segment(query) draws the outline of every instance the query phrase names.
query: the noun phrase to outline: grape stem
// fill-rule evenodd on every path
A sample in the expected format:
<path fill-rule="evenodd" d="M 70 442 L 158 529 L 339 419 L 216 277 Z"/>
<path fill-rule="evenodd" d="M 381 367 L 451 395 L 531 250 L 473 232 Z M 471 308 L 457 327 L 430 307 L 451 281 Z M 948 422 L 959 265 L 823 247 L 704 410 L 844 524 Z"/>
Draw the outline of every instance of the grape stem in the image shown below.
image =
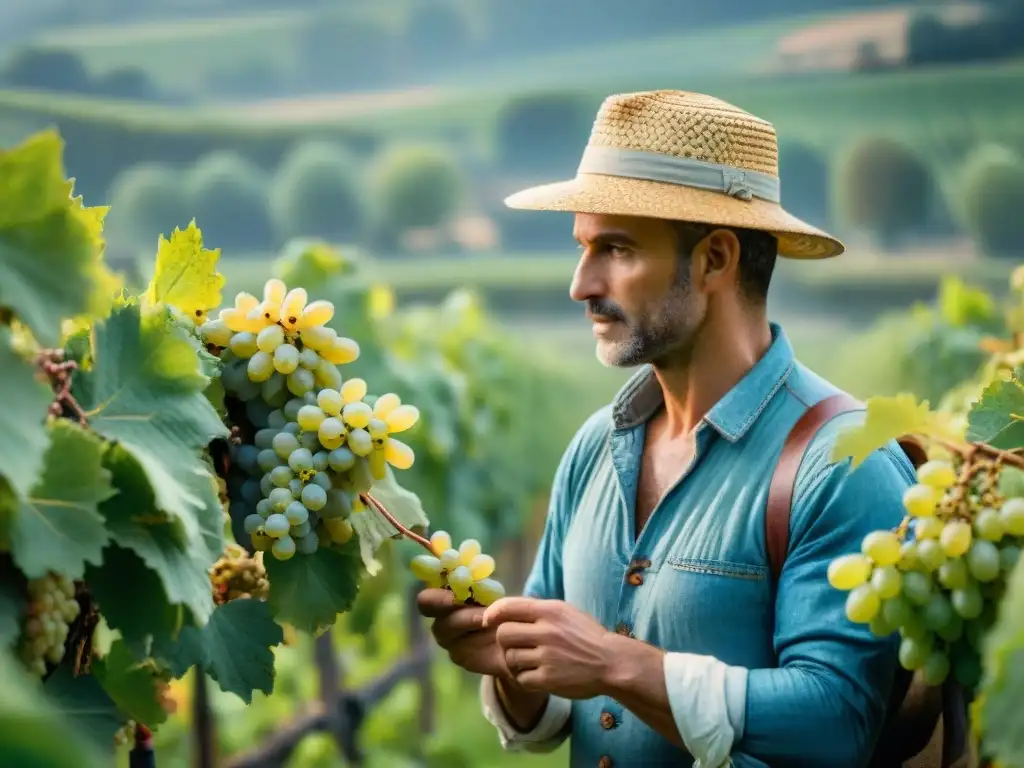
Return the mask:
<path fill-rule="evenodd" d="M 77 362 L 73 360 L 64 360 L 63 350 L 42 350 L 37 357 L 37 365 L 48 378 L 55 391 L 55 398 L 51 406 L 51 413 L 55 416 L 61 416 L 66 408 L 76 415 L 81 426 L 88 427 L 88 422 L 85 413 L 74 397 L 71 392 L 72 372 L 78 368 Z"/>
<path fill-rule="evenodd" d="M 435 554 L 429 540 L 417 534 L 406 527 L 397 520 L 387 509 L 383 504 L 369 493 L 360 494 L 360 498 L 366 506 L 371 506 L 385 518 L 401 534 L 424 547 L 431 555 Z"/>
<path fill-rule="evenodd" d="M 1006 465 L 1010 465 L 1024 470 L 1024 456 L 1020 455 L 1019 449 L 1009 450 L 1003 450 L 982 442 L 975 442 L 964 445 L 940 439 L 934 439 L 936 443 L 944 448 L 965 458 L 969 458 L 977 453 L 981 453 L 993 458 Z"/>

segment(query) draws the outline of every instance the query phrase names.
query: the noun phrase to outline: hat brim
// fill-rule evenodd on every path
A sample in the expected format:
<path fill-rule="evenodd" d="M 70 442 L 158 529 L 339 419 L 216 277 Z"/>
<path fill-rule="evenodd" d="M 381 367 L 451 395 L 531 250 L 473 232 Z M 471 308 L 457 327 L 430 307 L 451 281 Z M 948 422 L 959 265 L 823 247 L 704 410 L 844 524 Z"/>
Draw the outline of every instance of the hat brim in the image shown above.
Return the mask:
<path fill-rule="evenodd" d="M 778 237 L 780 255 L 796 259 L 820 259 L 839 256 L 846 248 L 838 239 L 792 215 L 779 205 L 757 198 L 747 201 L 731 197 L 719 192 L 654 181 L 598 174 L 580 174 L 574 179 L 527 188 L 508 196 L 503 202 L 512 209 L 649 217 L 745 228 L 766 231 Z"/>

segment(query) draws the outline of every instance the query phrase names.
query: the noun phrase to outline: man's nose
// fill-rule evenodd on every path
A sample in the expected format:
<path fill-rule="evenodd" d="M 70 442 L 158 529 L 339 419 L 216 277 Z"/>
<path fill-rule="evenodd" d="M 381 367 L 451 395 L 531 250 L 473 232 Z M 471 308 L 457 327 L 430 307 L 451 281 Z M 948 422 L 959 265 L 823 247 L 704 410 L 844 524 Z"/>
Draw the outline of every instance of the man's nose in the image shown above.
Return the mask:
<path fill-rule="evenodd" d="M 593 298 L 601 298 L 605 295 L 606 289 L 605 283 L 594 263 L 584 255 L 578 263 L 570 286 L 569 295 L 574 301 L 583 302 Z"/>

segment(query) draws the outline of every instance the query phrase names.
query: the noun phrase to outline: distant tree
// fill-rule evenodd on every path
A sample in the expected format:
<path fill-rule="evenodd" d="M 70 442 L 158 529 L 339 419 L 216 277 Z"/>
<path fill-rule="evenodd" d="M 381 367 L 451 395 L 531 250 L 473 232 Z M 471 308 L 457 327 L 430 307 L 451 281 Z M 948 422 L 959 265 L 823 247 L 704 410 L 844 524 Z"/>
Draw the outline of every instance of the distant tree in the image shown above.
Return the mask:
<path fill-rule="evenodd" d="M 196 163 L 187 176 L 187 191 L 197 218 L 200 223 L 207 241 L 215 246 L 227 249 L 270 251 L 276 246 L 270 218 L 268 194 L 268 181 L 264 173 L 242 155 L 230 150 L 222 150 L 205 155 Z"/>
<path fill-rule="evenodd" d="M 92 87 L 89 74 L 79 56 L 71 51 L 24 48 L 14 53 L 0 72 L 0 79 L 7 85 L 16 87 L 77 93 L 88 93 Z"/>
<path fill-rule="evenodd" d="M 981 251 L 987 255 L 1024 260 L 1024 201 L 1024 158 L 1007 148 L 996 145 L 984 145 L 974 150 L 966 160 L 963 175 L 962 192 L 964 223 Z"/>
<path fill-rule="evenodd" d="M 132 248 L 156 249 L 159 234 L 170 235 L 174 228 L 187 226 L 192 217 L 196 215 L 189 200 L 182 176 L 179 172 L 165 165 L 153 163 L 140 163 L 125 170 L 115 178 L 109 196 L 111 209 L 107 219 L 111 233 L 116 237 L 123 237 Z"/>
<path fill-rule="evenodd" d="M 457 61 L 468 51 L 471 35 L 465 13 L 450 0 L 429 0 L 415 5 L 407 21 L 404 36 L 404 41 L 410 65 L 416 68 L 444 66 Z"/>
<path fill-rule="evenodd" d="M 826 226 L 829 218 L 830 195 L 829 170 L 826 158 L 815 149 L 803 143 L 790 140 L 782 140 L 779 146 L 779 173 L 783 204 L 796 215 L 818 226 Z"/>
<path fill-rule="evenodd" d="M 118 98 L 137 100 L 144 100 L 153 98 L 156 94 L 154 85 L 148 74 L 142 68 L 133 66 L 114 69 L 96 79 L 93 89 L 97 94 Z"/>
<path fill-rule="evenodd" d="M 515 97 L 502 109 L 498 117 L 496 141 L 499 165 L 503 171 L 523 175 L 538 173 L 559 175 L 575 168 L 592 128 L 596 109 L 590 99 L 574 92 L 548 92 Z"/>

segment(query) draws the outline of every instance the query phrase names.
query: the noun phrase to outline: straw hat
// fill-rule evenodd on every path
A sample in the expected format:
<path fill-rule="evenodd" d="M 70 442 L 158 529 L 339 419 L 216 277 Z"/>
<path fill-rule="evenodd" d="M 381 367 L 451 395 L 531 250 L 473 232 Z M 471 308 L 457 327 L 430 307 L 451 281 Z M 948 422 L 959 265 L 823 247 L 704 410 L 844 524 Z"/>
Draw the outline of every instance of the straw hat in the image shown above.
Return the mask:
<path fill-rule="evenodd" d="M 715 98 L 697 93 L 663 90 L 609 96 L 601 105 L 575 179 L 529 188 L 509 196 L 505 201 L 509 208 L 641 216 L 738 227 L 768 231 L 778 238 L 780 255 L 803 259 L 827 258 L 843 253 L 842 242 L 787 212 L 780 204 L 776 131 L 770 123 Z"/>

